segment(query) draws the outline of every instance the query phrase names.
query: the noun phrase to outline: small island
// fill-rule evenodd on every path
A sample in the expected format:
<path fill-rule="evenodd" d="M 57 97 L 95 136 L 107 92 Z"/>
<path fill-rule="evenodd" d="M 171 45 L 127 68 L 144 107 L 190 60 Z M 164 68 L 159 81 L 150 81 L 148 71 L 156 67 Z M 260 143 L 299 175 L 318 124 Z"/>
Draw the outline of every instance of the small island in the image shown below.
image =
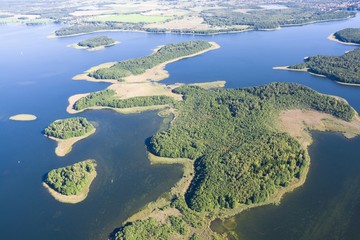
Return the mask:
<path fill-rule="evenodd" d="M 351 45 L 360 45 L 360 28 L 347 28 L 336 32 L 328 37 L 328 39 L 344 44 Z"/>
<path fill-rule="evenodd" d="M 10 120 L 17 121 L 33 121 L 37 119 L 37 117 L 35 115 L 31 114 L 16 114 L 18 115 L 14 115 L 9 118 Z"/>
<path fill-rule="evenodd" d="M 43 185 L 55 199 L 61 202 L 66 203 L 70 203 L 74 204 L 85 200 L 87 196 L 92 182 L 95 178 L 97 174 L 96 171 L 96 164 L 95 160 L 85 160 L 72 165 L 52 170 L 46 176 L 43 182 Z"/>
<path fill-rule="evenodd" d="M 328 56 L 318 55 L 305 58 L 303 63 L 291 66 L 277 67 L 272 68 L 275 69 L 280 70 L 303 71 L 308 72 L 314 75 L 322 77 L 326 77 L 340 84 L 356 86 L 359 86 L 360 82 L 360 74 L 357 72 L 360 67 L 360 49 L 356 49 L 347 52 L 341 56 Z"/>
<path fill-rule="evenodd" d="M 78 42 L 80 43 L 70 45 L 68 46 L 78 49 L 85 49 L 91 51 L 100 50 L 106 48 L 104 47 L 109 47 L 115 45 L 119 43 L 113 39 L 109 38 L 105 36 L 99 36 L 91 38 Z"/>
<path fill-rule="evenodd" d="M 92 124 L 88 122 L 86 118 L 79 117 L 72 118 L 57 120 L 52 123 L 44 130 L 44 134 L 51 139 L 57 141 L 58 145 L 55 150 L 56 156 L 64 156 L 71 151 L 72 145 L 81 140 L 93 134 L 96 130 Z"/>

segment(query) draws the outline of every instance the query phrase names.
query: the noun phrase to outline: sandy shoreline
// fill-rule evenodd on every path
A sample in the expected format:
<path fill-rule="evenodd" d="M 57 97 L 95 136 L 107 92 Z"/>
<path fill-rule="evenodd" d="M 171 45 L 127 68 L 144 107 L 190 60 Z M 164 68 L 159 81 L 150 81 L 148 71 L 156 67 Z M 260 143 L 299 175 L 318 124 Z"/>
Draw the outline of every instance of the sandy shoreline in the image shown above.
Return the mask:
<path fill-rule="evenodd" d="M 33 121 L 37 119 L 37 117 L 35 115 L 31 114 L 16 114 L 18 115 L 14 115 L 10 117 L 9 116 L 9 120 L 18 121 Z"/>
<path fill-rule="evenodd" d="M 94 128 L 92 131 L 82 136 L 78 137 L 74 137 L 67 139 L 61 139 L 49 136 L 47 136 L 48 138 L 53 140 L 57 142 L 57 146 L 55 150 L 56 155 L 60 157 L 62 157 L 71 152 L 72 148 L 73 145 L 77 142 L 81 140 L 86 138 L 94 133 L 95 133 L 96 129 Z"/>
<path fill-rule="evenodd" d="M 329 35 L 327 39 L 332 40 L 330 41 L 334 41 L 341 44 L 353 46 L 360 46 L 360 44 L 348 42 L 344 42 L 340 40 L 339 40 L 335 37 L 334 33 L 330 35 Z"/>
<path fill-rule="evenodd" d="M 47 184 L 44 181 L 42 184 L 53 197 L 58 201 L 64 203 L 75 204 L 84 201 L 88 195 L 90 188 L 90 186 L 93 181 L 96 177 L 97 176 L 96 169 L 94 172 L 90 173 L 89 178 L 89 182 L 85 185 L 83 189 L 79 194 L 75 195 L 64 195 L 60 193 L 59 193 L 53 189 Z"/>

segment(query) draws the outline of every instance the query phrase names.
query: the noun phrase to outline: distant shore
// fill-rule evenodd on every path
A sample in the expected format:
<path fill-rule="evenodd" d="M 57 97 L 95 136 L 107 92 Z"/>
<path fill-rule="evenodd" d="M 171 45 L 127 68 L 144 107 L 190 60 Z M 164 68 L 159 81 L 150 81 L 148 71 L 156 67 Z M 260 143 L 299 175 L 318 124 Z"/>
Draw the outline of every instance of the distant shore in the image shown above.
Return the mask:
<path fill-rule="evenodd" d="M 73 145 L 77 142 L 81 140 L 86 138 L 94 133 L 95 133 L 96 129 L 94 128 L 93 130 L 86 134 L 82 136 L 69 138 L 67 139 L 61 139 L 49 136 L 47 136 L 48 138 L 53 140 L 57 142 L 57 146 L 55 150 L 56 155 L 60 157 L 62 157 L 71 152 L 72 148 Z"/>
<path fill-rule="evenodd" d="M 345 45 L 356 46 L 360 46 L 360 44 L 348 42 L 344 42 L 340 40 L 335 37 L 334 33 L 328 36 L 328 38 L 329 40 L 337 42 Z"/>
<path fill-rule="evenodd" d="M 17 121 L 33 121 L 37 119 L 37 117 L 35 115 L 31 114 L 16 114 L 18 115 L 14 115 L 9 118 L 10 120 Z"/>
<path fill-rule="evenodd" d="M 53 197 L 58 201 L 64 203 L 75 204 L 84 201 L 88 195 L 90 188 L 90 186 L 94 179 L 96 178 L 97 174 L 96 170 L 95 170 L 89 174 L 89 182 L 85 185 L 83 189 L 79 194 L 75 195 L 64 195 L 56 191 L 49 186 L 49 185 L 44 182 L 42 184 Z"/>

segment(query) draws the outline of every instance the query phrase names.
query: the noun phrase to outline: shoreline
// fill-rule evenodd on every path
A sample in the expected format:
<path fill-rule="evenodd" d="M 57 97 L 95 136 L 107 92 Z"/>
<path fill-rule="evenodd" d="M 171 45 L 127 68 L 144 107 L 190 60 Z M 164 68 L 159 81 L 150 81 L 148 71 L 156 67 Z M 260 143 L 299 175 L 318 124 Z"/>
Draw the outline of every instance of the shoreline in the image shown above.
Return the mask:
<path fill-rule="evenodd" d="M 96 128 L 93 129 L 93 130 L 89 132 L 82 136 L 69 138 L 70 139 L 61 139 L 50 136 L 46 136 L 45 134 L 46 137 L 57 142 L 57 146 L 55 149 L 55 153 L 58 157 L 62 157 L 66 155 L 71 152 L 72 148 L 72 147 L 75 143 L 88 137 L 96 132 Z"/>
<path fill-rule="evenodd" d="M 95 172 L 90 173 L 89 176 L 89 181 L 84 187 L 84 188 L 79 194 L 75 195 L 64 195 L 58 192 L 53 189 L 47 184 L 44 182 L 42 182 L 42 184 L 54 199 L 58 201 L 63 203 L 74 204 L 84 201 L 87 197 L 90 190 L 91 183 L 92 183 L 95 178 L 96 178 L 97 174 L 96 170 L 93 171 Z"/>
<path fill-rule="evenodd" d="M 360 46 L 360 44 L 348 42 L 344 42 L 336 38 L 334 34 L 336 33 L 334 33 L 330 34 L 327 38 L 327 39 L 341 44 L 353 46 Z"/>

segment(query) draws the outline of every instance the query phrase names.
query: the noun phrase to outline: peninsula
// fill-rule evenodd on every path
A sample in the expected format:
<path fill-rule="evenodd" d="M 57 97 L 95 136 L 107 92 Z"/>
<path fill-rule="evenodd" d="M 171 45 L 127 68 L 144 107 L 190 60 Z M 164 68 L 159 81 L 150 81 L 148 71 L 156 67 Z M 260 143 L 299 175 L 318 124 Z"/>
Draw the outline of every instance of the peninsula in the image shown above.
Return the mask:
<path fill-rule="evenodd" d="M 96 130 L 92 124 L 88 122 L 86 118 L 80 117 L 71 118 L 58 120 L 57 120 L 50 124 L 44 131 L 45 136 L 49 137 L 50 139 L 55 140 L 58 144 L 55 150 L 56 156 L 64 156 L 71 151 L 72 145 L 81 140 L 93 134 Z"/>
<path fill-rule="evenodd" d="M 105 36 L 98 36 L 96 37 L 90 38 L 79 42 L 79 43 L 69 45 L 69 47 L 73 47 L 77 49 L 85 49 L 89 51 L 91 51 L 100 50 L 117 44 L 120 43 L 112 39 Z"/>
<path fill-rule="evenodd" d="M 272 69 L 282 70 L 301 71 L 305 71 L 320 77 L 326 77 L 340 84 L 356 86 L 359 86 L 360 82 L 360 76 L 358 72 L 360 65 L 359 59 L 360 57 L 360 49 L 356 49 L 347 52 L 341 56 L 326 56 L 320 55 L 308 57 L 304 59 L 304 63 L 299 64 L 291 66 L 279 67 L 275 67 Z"/>
<path fill-rule="evenodd" d="M 169 129 L 159 132 L 152 137 L 148 146 L 151 163 L 168 164 L 183 164 L 184 170 L 183 177 L 168 195 L 148 204 L 145 208 L 128 219 L 115 235 L 113 239 L 126 239 L 130 236 L 153 236 L 164 239 L 180 238 L 185 239 L 211 239 L 216 236 L 226 238 L 211 231 L 208 226 L 213 219 L 232 216 L 246 209 L 272 203 L 278 203 L 284 194 L 302 185 L 305 181 L 310 162 L 307 146 L 312 142 L 308 130 L 337 131 L 342 132 L 349 138 L 360 134 L 360 122 L 357 114 L 345 100 L 321 94 L 305 86 L 291 83 L 272 83 L 267 85 L 242 89 L 224 89 L 208 90 L 195 86 L 181 86 L 173 90 L 174 93 L 182 95 L 185 100 L 173 106 L 176 110 L 176 116 Z"/>
<path fill-rule="evenodd" d="M 85 160 L 72 165 L 52 170 L 47 174 L 43 182 L 43 185 L 55 199 L 61 202 L 66 203 L 70 203 L 74 204 L 85 200 L 87 196 L 92 182 L 95 178 L 97 174 L 96 171 L 96 164 L 95 160 Z"/>
<path fill-rule="evenodd" d="M 353 45 L 357 46 L 360 45 L 360 28 L 347 28 L 336 32 L 328 37 L 329 40 L 332 40 L 340 43 L 349 45 Z"/>

